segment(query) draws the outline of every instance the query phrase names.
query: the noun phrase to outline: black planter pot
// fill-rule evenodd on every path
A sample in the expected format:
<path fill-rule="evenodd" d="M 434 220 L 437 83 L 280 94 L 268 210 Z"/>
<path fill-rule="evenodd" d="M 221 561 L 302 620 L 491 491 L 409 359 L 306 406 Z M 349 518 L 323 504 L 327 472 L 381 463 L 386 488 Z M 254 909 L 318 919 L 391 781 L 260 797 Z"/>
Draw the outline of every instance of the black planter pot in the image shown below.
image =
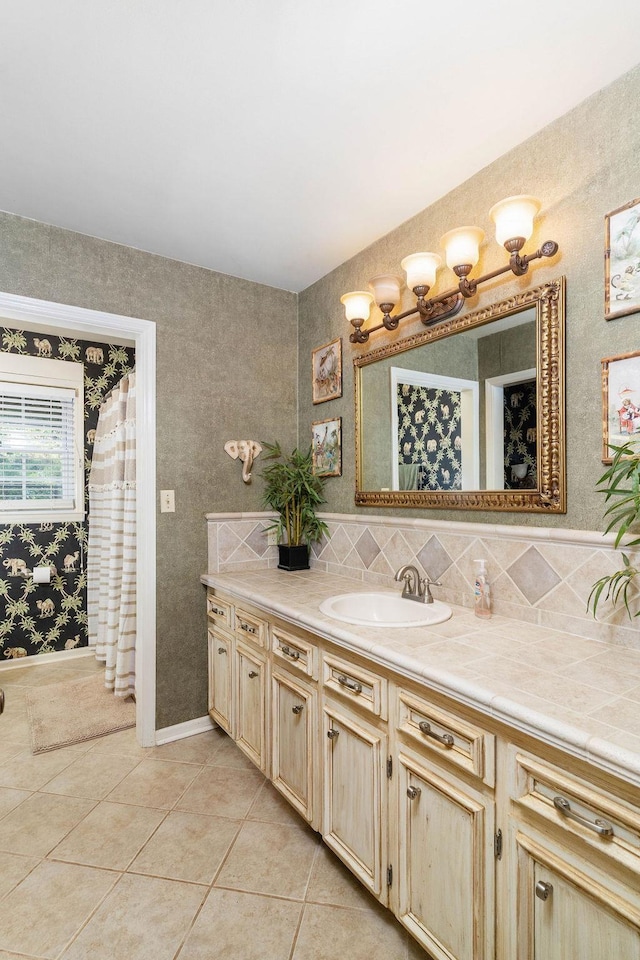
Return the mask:
<path fill-rule="evenodd" d="M 306 544 L 293 546 L 278 544 L 279 556 L 279 560 L 278 569 L 283 569 L 289 571 L 293 571 L 310 569 L 309 562 L 309 549 Z"/>

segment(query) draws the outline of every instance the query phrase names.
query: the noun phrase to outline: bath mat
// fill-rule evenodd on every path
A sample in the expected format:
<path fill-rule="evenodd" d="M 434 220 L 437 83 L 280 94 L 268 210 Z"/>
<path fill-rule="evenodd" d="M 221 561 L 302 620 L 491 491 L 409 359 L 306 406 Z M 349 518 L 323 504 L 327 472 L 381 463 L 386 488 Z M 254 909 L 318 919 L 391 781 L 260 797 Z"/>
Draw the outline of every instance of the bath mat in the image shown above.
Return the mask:
<path fill-rule="evenodd" d="M 134 726 L 136 721 L 136 705 L 131 699 L 123 700 L 104 688 L 104 679 L 101 673 L 94 676 L 27 689 L 26 697 L 32 752 L 36 754 L 91 739 Z"/>

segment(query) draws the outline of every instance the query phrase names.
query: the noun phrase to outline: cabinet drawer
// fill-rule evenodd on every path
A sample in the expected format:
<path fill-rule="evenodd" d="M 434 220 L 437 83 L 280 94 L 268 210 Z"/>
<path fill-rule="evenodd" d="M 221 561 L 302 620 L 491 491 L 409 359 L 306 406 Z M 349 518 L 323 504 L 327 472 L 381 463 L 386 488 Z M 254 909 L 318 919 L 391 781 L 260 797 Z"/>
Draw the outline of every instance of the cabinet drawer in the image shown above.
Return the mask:
<path fill-rule="evenodd" d="M 318 672 L 317 668 L 318 652 L 317 646 L 307 640 L 287 632 L 274 625 L 271 629 L 271 646 L 274 658 L 278 662 L 285 663 L 291 668 L 312 679 L 317 679 Z"/>
<path fill-rule="evenodd" d="M 235 632 L 237 636 L 250 641 L 262 647 L 266 646 L 267 625 L 265 621 L 252 614 L 245 611 L 241 607 L 236 607 L 235 614 Z"/>
<path fill-rule="evenodd" d="M 518 808 L 530 811 L 547 824 L 566 835 L 578 838 L 591 849 L 630 868 L 635 872 L 640 872 L 640 812 L 588 782 L 568 775 L 563 771 L 534 757 L 513 749 L 516 772 L 516 783 L 512 798 Z"/>
<path fill-rule="evenodd" d="M 217 623 L 230 629 L 232 625 L 232 615 L 233 609 L 231 604 L 214 595 L 211 591 L 207 593 L 207 611 L 208 617 Z"/>
<path fill-rule="evenodd" d="M 325 687 L 354 703 L 381 719 L 387 719 L 388 714 L 387 705 L 387 681 L 362 667 L 353 664 L 331 654 L 323 654 L 323 682 Z"/>
<path fill-rule="evenodd" d="M 421 749 L 476 777 L 492 788 L 495 784 L 495 736 L 410 692 L 399 688 L 397 698 L 396 729 L 414 744 L 420 744 Z"/>

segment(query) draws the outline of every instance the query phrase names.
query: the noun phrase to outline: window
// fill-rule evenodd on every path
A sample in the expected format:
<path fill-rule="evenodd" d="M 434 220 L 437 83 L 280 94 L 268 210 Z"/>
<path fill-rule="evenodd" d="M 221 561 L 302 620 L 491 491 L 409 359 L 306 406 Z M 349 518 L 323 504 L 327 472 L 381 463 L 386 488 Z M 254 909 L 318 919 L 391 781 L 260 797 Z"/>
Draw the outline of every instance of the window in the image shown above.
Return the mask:
<path fill-rule="evenodd" d="M 81 520 L 84 515 L 83 454 L 83 364 L 6 354 L 0 354 L 0 522 L 27 522 L 37 520 Z"/>

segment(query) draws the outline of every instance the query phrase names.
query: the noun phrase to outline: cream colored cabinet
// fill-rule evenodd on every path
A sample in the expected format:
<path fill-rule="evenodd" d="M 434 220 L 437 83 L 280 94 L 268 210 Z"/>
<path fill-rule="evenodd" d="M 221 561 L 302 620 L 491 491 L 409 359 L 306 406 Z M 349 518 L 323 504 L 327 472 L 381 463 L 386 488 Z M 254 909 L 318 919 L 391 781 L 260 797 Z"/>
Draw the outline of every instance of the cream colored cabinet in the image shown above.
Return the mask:
<path fill-rule="evenodd" d="M 267 773 L 268 763 L 266 716 L 266 680 L 267 674 L 266 659 L 264 653 L 236 639 L 235 650 L 235 738 L 238 745 L 260 770 Z"/>
<path fill-rule="evenodd" d="M 234 645 L 233 638 L 214 626 L 210 622 L 208 633 L 208 669 L 209 673 L 208 692 L 208 711 L 211 719 L 232 736 L 234 735 L 233 712 L 233 671 Z"/>
<path fill-rule="evenodd" d="M 315 827 L 319 826 L 319 814 L 315 790 L 318 725 L 317 707 L 318 695 L 315 687 L 285 670 L 273 667 L 271 675 L 271 779 L 276 787 L 302 816 Z"/>

